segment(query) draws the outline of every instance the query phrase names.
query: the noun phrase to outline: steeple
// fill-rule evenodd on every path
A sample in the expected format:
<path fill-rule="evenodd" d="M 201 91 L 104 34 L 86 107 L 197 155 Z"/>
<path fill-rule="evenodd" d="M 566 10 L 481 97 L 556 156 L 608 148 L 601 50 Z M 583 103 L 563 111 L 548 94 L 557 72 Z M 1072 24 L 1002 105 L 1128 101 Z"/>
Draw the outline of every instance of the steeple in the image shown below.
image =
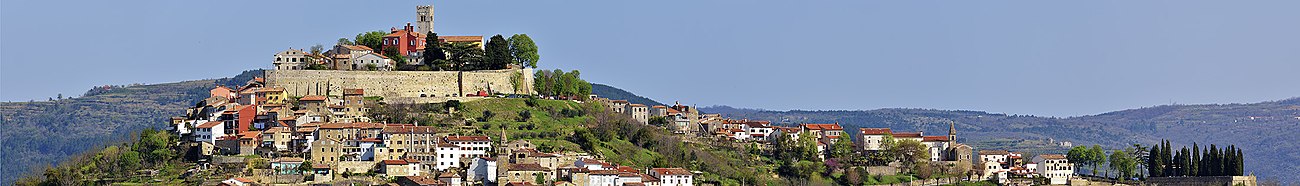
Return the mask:
<path fill-rule="evenodd" d="M 956 142 L 956 136 L 955 123 L 954 121 L 950 121 L 950 128 L 948 136 L 949 143 L 950 146 L 954 146 Z"/>

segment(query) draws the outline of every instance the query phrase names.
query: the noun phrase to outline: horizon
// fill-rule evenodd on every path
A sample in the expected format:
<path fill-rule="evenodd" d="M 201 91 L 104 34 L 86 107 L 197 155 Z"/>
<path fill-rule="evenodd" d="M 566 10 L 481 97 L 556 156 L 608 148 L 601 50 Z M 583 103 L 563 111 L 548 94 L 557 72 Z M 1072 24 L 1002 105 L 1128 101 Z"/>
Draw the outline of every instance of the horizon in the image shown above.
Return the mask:
<path fill-rule="evenodd" d="M 1283 100 L 1300 96 L 1300 87 L 1292 86 L 1300 68 L 1300 45 L 1300 25 L 1282 24 L 1300 16 L 1287 8 L 1300 2 L 1265 1 L 1273 6 L 1207 1 L 1147 2 L 1104 1 L 1096 2 L 1023 2 L 997 5 L 979 2 L 827 2 L 821 3 L 769 2 L 760 3 L 704 2 L 679 7 L 672 2 L 475 2 L 435 2 L 436 30 L 445 35 L 483 35 L 525 33 L 537 40 L 541 55 L 540 69 L 580 70 L 588 81 L 614 86 L 657 101 L 776 110 L 865 110 L 904 108 L 975 111 L 1049 117 L 1071 117 L 1172 104 L 1243 104 Z M 377 2 L 360 7 L 346 1 L 226 2 L 97 2 L 5 1 L 3 8 L 2 47 L 0 100 L 15 103 L 61 95 L 78 97 L 93 86 L 161 83 L 228 77 L 248 68 L 269 68 L 271 55 L 288 47 L 305 48 L 370 30 L 381 30 L 414 21 L 414 6 L 431 2 Z M 368 14 L 327 14 L 308 11 L 332 7 L 350 7 Z M 49 49 L 70 46 L 95 48 L 68 55 L 69 51 Z M 290 5 L 305 6 L 291 11 L 273 8 Z M 39 68 L 64 68 L 53 74 Z M 22 37 L 37 34 L 69 37 Z M 235 16 L 223 10 L 244 10 Z M 293 29 L 284 29 L 286 22 L 293 23 Z"/>

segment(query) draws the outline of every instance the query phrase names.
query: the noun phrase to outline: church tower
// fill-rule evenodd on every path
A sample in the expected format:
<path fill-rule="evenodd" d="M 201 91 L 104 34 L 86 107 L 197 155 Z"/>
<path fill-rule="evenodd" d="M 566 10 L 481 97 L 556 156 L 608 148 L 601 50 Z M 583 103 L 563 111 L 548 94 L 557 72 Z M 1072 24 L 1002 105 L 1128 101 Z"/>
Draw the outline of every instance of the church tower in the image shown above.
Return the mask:
<path fill-rule="evenodd" d="M 416 27 L 417 27 L 416 31 L 421 34 L 427 34 L 433 30 L 434 20 L 434 9 L 433 5 L 421 5 L 417 7 L 417 23 Z"/>
<path fill-rule="evenodd" d="M 950 129 L 948 134 L 948 138 L 949 142 L 948 142 L 950 147 L 955 146 L 957 138 L 956 136 L 955 123 L 956 122 L 950 121 Z"/>

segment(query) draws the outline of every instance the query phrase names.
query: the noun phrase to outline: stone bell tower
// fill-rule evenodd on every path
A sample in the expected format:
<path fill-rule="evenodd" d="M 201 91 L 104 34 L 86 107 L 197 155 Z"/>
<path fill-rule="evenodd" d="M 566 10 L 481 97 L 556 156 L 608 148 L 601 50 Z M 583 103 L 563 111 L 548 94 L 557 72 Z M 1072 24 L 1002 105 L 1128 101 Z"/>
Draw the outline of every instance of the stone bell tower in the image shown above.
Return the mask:
<path fill-rule="evenodd" d="M 434 5 L 421 5 L 417 7 L 417 20 L 416 31 L 421 34 L 427 34 L 433 30 L 434 22 Z"/>
<path fill-rule="evenodd" d="M 950 128 L 948 136 L 949 143 L 948 141 L 950 147 L 953 146 L 955 146 L 957 140 L 955 126 L 955 122 L 951 121 L 950 122 Z"/>

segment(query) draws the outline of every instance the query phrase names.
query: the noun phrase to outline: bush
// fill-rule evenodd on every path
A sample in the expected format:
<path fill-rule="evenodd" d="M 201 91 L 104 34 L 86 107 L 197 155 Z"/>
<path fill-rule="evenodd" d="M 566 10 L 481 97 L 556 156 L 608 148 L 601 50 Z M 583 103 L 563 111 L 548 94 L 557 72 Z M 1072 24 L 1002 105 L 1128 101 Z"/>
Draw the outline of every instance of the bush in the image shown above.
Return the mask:
<path fill-rule="evenodd" d="M 484 110 L 481 117 L 479 119 L 480 122 L 485 122 L 492 118 L 494 116 L 492 112 L 489 110 Z"/>
<path fill-rule="evenodd" d="M 518 113 L 518 118 L 516 118 L 516 121 L 521 122 L 527 122 L 530 118 L 531 120 L 531 112 L 527 110 L 523 110 Z"/>

